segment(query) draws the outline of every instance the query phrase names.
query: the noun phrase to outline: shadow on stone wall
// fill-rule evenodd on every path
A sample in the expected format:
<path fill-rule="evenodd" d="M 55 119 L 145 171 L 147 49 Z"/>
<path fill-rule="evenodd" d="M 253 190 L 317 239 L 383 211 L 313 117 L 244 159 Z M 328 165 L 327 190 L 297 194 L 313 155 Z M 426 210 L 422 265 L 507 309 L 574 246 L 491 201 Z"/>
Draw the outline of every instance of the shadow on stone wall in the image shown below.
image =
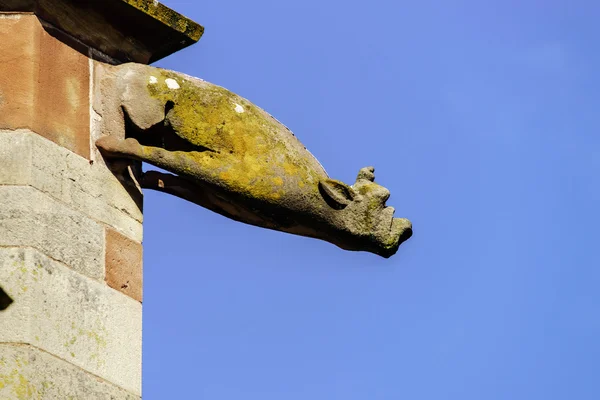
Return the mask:
<path fill-rule="evenodd" d="M 13 301 L 7 293 L 0 287 L 0 311 L 3 311 L 7 309 L 13 302 Z"/>

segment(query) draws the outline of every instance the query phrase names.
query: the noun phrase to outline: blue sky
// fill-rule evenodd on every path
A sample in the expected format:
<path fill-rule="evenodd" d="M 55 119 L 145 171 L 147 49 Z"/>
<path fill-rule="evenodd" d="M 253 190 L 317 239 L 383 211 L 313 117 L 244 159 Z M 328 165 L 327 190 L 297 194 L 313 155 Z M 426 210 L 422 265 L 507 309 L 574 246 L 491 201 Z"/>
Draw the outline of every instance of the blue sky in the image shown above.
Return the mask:
<path fill-rule="evenodd" d="M 149 400 L 178 399 L 240 400 L 322 400 L 559 399 L 600 399 L 600 289 L 600 258 L 597 242 L 600 223 L 599 150 L 600 58 L 598 51 L 600 5 L 590 1 L 340 1 L 192 1 L 164 0 L 165 4 L 203 24 L 207 31 L 199 43 L 156 64 L 217 83 L 253 101 L 287 125 L 323 164 L 331 177 L 352 183 L 360 167 L 375 165 L 377 181 L 390 189 L 397 216 L 412 219 L 415 234 L 391 259 L 341 250 L 327 243 L 239 224 L 171 196 L 147 191 L 145 203 L 144 399 Z"/>

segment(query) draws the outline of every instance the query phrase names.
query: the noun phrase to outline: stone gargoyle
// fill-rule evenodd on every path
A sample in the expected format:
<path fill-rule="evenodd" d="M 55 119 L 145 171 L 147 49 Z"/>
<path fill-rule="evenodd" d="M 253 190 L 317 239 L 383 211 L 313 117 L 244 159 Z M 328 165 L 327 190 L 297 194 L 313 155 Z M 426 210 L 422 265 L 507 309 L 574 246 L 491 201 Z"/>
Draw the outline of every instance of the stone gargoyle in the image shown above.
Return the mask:
<path fill-rule="evenodd" d="M 96 144 L 105 158 L 137 160 L 151 164 L 176 175 L 153 171 L 143 173 L 139 179 L 140 186 L 168 193 L 195 203 L 234 220 L 262 227 L 324 240 L 347 250 L 368 251 L 387 258 L 396 253 L 400 244 L 412 236 L 412 224 L 405 218 L 393 218 L 394 208 L 385 206 L 391 192 L 374 182 L 374 167 L 360 169 L 356 182 L 352 186 L 329 178 L 323 167 L 288 129 L 267 113 L 247 100 L 223 88 L 180 73 L 139 64 L 125 64 L 118 66 L 102 65 L 98 80 L 102 106 L 99 111 L 110 134 L 97 140 Z"/>

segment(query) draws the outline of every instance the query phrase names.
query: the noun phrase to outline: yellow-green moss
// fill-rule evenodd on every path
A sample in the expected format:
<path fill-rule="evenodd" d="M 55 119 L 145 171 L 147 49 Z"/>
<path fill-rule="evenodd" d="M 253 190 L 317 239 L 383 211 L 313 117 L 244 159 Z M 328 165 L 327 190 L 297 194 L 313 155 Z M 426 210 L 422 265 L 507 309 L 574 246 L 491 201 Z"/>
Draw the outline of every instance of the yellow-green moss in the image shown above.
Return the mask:
<path fill-rule="evenodd" d="M 8 374 L 0 374 L 0 389 L 8 388 L 12 389 L 13 394 L 16 398 L 20 400 L 24 400 L 33 399 L 34 395 L 38 394 L 35 388 L 24 375 L 20 373 L 18 369 L 14 369 Z"/>
<path fill-rule="evenodd" d="M 184 34 L 193 40 L 198 41 L 204 32 L 204 28 L 200 25 L 160 3 L 150 0 L 122 0 L 126 3 L 145 13 L 155 19 Z"/>
<path fill-rule="evenodd" d="M 200 167 L 196 172 L 188 169 L 181 172 L 191 174 L 202 172 L 202 178 L 220 185 L 225 185 L 228 189 L 254 198 L 275 200 L 285 196 L 288 190 L 298 190 L 310 184 L 317 191 L 317 182 L 324 177 L 325 172 L 315 167 L 316 162 L 286 128 L 265 112 L 246 100 L 221 87 L 201 81 L 192 81 L 170 71 L 156 70 L 156 83 L 148 83 L 148 90 L 151 96 L 165 104 L 172 101 L 174 105 L 167 117 L 176 134 L 194 145 L 209 149 L 204 152 L 172 152 L 178 156 Z M 179 85 L 179 89 L 169 89 L 165 81 L 172 78 Z M 181 165 L 191 164 L 182 161 Z M 154 150 L 146 149 L 149 153 Z"/>

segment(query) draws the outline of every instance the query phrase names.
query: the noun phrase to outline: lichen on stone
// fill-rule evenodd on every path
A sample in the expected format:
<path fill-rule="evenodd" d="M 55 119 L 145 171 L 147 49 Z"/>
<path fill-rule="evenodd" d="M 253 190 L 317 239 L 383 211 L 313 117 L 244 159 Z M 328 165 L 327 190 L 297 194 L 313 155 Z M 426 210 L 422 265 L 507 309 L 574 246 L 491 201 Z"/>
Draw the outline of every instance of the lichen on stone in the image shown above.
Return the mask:
<path fill-rule="evenodd" d="M 286 191 L 311 185 L 316 189 L 317 182 L 326 176 L 325 172 L 315 167 L 315 162 L 299 155 L 293 144 L 297 141 L 289 131 L 282 130 L 282 125 L 269 115 L 245 99 L 223 88 L 200 80 L 184 78 L 178 74 L 163 70 L 148 77 L 148 93 L 163 104 L 170 102 L 174 105 L 165 118 L 177 135 L 196 146 L 207 148 L 206 152 L 188 152 L 179 156 L 186 158 L 193 158 L 193 164 L 203 165 L 203 170 L 214 183 L 227 185 L 230 189 L 254 198 L 278 199 L 286 195 Z M 175 80 L 180 87 L 174 90 L 168 87 L 167 80 Z M 158 82 L 150 83 L 154 76 Z"/>
<path fill-rule="evenodd" d="M 160 3 L 152 0 L 121 0 L 126 3 L 145 13 L 154 18 L 189 37 L 195 41 L 199 40 L 205 29 L 200 25 Z"/>

